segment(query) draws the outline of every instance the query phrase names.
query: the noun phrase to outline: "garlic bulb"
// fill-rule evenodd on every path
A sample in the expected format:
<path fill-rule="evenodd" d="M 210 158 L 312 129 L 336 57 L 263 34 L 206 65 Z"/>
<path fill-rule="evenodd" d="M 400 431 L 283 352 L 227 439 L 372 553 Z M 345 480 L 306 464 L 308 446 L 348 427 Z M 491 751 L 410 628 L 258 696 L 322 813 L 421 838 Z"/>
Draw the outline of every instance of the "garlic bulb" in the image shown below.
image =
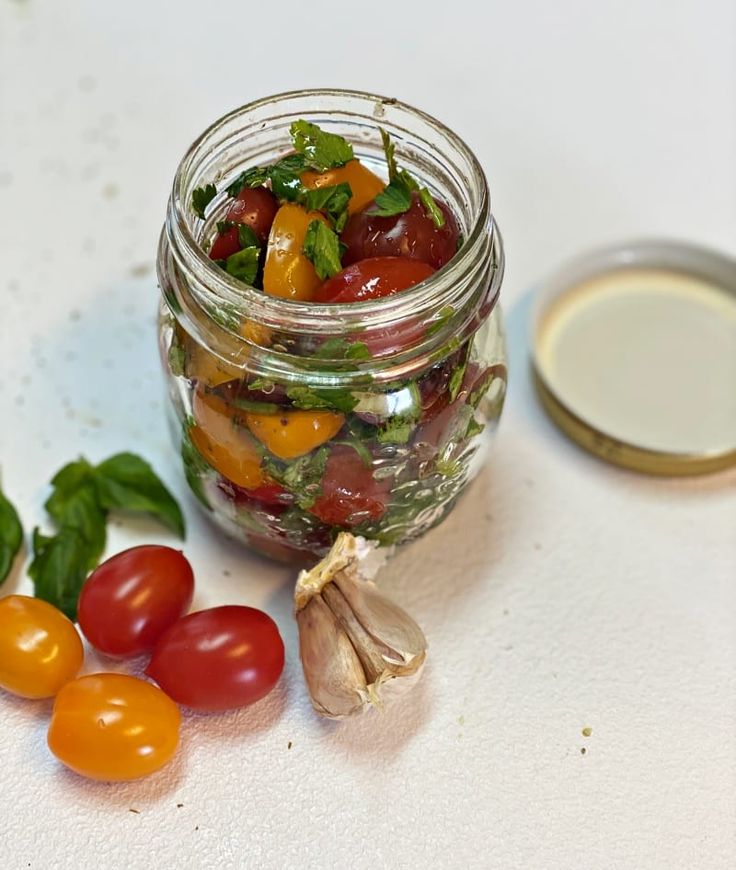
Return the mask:
<path fill-rule="evenodd" d="M 300 653 L 305 677 L 314 708 L 323 716 L 339 719 L 362 713 L 372 705 L 379 708 L 416 682 L 426 658 L 427 646 L 423 632 L 406 612 L 381 594 L 371 579 L 384 556 L 376 551 L 376 543 L 341 532 L 327 556 L 311 570 L 300 572 L 295 589 L 295 608 L 300 640 Z"/>

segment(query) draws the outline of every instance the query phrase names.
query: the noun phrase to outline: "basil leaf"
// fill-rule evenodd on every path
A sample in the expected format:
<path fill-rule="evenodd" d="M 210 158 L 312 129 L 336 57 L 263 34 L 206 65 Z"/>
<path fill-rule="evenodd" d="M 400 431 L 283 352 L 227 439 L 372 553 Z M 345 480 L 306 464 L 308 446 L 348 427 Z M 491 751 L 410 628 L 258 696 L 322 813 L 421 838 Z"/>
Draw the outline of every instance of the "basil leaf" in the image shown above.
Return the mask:
<path fill-rule="evenodd" d="M 260 249 L 257 247 L 249 246 L 229 256 L 226 261 L 225 270 L 233 277 L 247 284 L 252 285 L 256 278 L 258 272 Z"/>
<path fill-rule="evenodd" d="M 237 197 L 243 188 L 248 187 L 257 187 L 262 185 L 269 179 L 269 167 L 252 167 L 239 174 L 227 188 L 227 193 L 232 197 Z"/>
<path fill-rule="evenodd" d="M 89 572 L 90 558 L 90 551 L 88 543 L 79 529 L 70 526 L 62 528 L 54 537 L 42 535 L 37 527 L 34 531 L 32 540 L 34 557 L 28 570 L 34 584 L 35 596 L 55 606 L 74 622 L 79 594 Z"/>
<path fill-rule="evenodd" d="M 106 510 L 100 499 L 96 485 L 95 470 L 87 461 L 82 458 L 78 461 L 65 465 L 52 479 L 53 492 L 46 502 L 45 507 L 60 529 L 74 529 L 79 532 L 85 543 L 87 555 L 86 570 L 92 570 L 98 563 L 106 544 Z"/>
<path fill-rule="evenodd" d="M 325 212 L 331 220 L 336 231 L 339 232 L 343 229 L 348 217 L 347 208 L 352 195 L 352 189 L 348 183 L 341 183 L 336 185 L 306 190 L 303 196 L 303 204 L 308 211 L 316 210 Z"/>
<path fill-rule="evenodd" d="M 324 280 L 341 271 L 341 244 L 336 233 L 327 226 L 320 220 L 313 220 L 308 226 L 303 245 L 303 253 L 312 262 L 319 277 Z"/>
<path fill-rule="evenodd" d="M 157 518 L 183 538 L 185 534 L 185 525 L 183 516 L 179 505 L 148 463 L 136 455 L 125 452 L 111 457 L 95 468 L 95 478 L 101 503 L 105 508 L 122 510 L 148 514 Z"/>
<path fill-rule="evenodd" d="M 215 185 L 210 183 L 201 188 L 197 188 L 193 191 L 191 201 L 192 208 L 196 215 L 204 220 L 205 216 L 205 209 L 216 195 L 217 191 Z"/>
<path fill-rule="evenodd" d="M 218 234 L 222 234 L 233 228 L 236 225 L 233 221 L 226 220 L 216 222 L 216 227 Z"/>
<path fill-rule="evenodd" d="M 387 217 L 406 212 L 411 207 L 411 193 L 401 181 L 392 181 L 374 198 L 374 204 L 369 208 L 365 210 L 367 214 L 384 217 Z"/>
<path fill-rule="evenodd" d="M 21 547 L 23 539 L 23 532 L 21 523 L 16 509 L 0 489 L 0 584 L 4 581 L 9 573 L 15 558 Z"/>
<path fill-rule="evenodd" d="M 353 159 L 354 155 L 352 145 L 345 139 L 338 135 L 324 131 L 315 124 L 302 120 L 297 120 L 291 126 L 290 131 L 295 150 L 305 157 L 310 167 L 318 171 L 324 171 L 328 169 L 341 166 Z"/>
<path fill-rule="evenodd" d="M 344 413 L 348 413 L 353 410 L 357 403 L 357 399 L 349 392 L 337 390 L 315 390 L 308 387 L 295 386 L 288 389 L 287 394 L 292 403 L 298 408 L 306 410 L 320 410 L 325 409 L 338 410 Z"/>

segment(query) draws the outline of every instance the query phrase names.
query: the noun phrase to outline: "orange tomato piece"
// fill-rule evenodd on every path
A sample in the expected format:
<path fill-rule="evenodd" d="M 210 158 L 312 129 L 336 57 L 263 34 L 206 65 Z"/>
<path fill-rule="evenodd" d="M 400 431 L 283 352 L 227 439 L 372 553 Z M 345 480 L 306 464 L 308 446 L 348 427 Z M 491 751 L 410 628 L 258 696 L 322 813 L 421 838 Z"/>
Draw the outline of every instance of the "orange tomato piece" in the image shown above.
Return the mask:
<path fill-rule="evenodd" d="M 306 454 L 335 436 L 342 427 L 345 421 L 344 415 L 327 411 L 287 410 L 280 413 L 273 414 L 245 413 L 245 420 L 249 429 L 258 440 L 265 445 L 270 452 L 281 459 L 292 459 Z"/>
<path fill-rule="evenodd" d="M 315 219 L 327 222 L 324 216 L 316 211 L 308 212 L 300 206 L 292 203 L 286 203 L 279 208 L 272 225 L 269 237 L 263 279 L 264 292 L 268 295 L 302 301 L 310 301 L 317 287 L 322 283 L 311 262 L 302 252 L 303 244 L 308 226 Z"/>
<path fill-rule="evenodd" d="M 171 759 L 179 743 L 180 714 L 177 705 L 158 688 L 140 679 L 123 674 L 102 673 L 84 676 L 65 685 L 56 697 L 47 739 L 50 750 L 63 764 L 83 776 L 102 781 L 125 781 L 139 778 L 155 772 Z"/>
<path fill-rule="evenodd" d="M 231 482 L 246 489 L 256 489 L 264 484 L 267 479 L 261 469 L 261 459 L 250 433 L 244 424 L 244 415 L 221 398 L 198 386 L 193 394 L 193 412 L 195 423 L 190 429 L 191 440 L 208 463 Z"/>
<path fill-rule="evenodd" d="M 52 697 L 69 681 L 75 678 L 83 663 L 83 648 L 81 640 L 73 624 L 60 610 L 40 599 L 19 595 L 11 595 L 0 599 L 0 687 L 20 697 L 35 699 Z"/>
<path fill-rule="evenodd" d="M 385 182 L 364 166 L 355 158 L 341 167 L 330 169 L 324 172 L 306 171 L 301 176 L 302 185 L 309 189 L 331 186 L 343 183 L 348 183 L 352 191 L 352 196 L 348 205 L 348 213 L 352 214 L 362 209 L 378 195 L 385 187 Z"/>

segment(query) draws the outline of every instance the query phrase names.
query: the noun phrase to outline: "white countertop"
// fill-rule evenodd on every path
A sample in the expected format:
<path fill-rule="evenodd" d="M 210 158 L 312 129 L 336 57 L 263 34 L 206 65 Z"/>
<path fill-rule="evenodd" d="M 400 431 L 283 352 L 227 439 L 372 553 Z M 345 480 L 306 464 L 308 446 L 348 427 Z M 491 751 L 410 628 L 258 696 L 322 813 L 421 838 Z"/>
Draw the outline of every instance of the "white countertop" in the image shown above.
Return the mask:
<path fill-rule="evenodd" d="M 44 747 L 48 706 L 0 697 L 0 867 L 15 868 L 489 868 L 732 868 L 736 854 L 736 470 L 700 479 L 659 481 L 607 467 L 565 440 L 545 418 L 530 390 L 524 322 L 533 283 L 567 257 L 590 246 L 642 235 L 673 236 L 736 251 L 736 8 L 730 0 L 651 2 L 400 3 L 357 7 L 320 2 L 267 5 L 240 2 L 0 0 L 0 456 L 4 487 L 17 503 L 27 529 L 42 521 L 46 484 L 57 467 L 81 453 L 96 461 L 122 448 L 146 455 L 186 505 L 190 529 L 186 550 L 198 575 L 197 607 L 227 602 L 262 605 L 278 620 L 287 644 L 288 667 L 278 691 L 253 709 L 219 717 L 186 717 L 182 749 L 170 768 L 141 783 L 109 786 L 85 782 L 61 768 Z M 355 87 L 401 97 L 444 120 L 471 143 L 486 168 L 509 259 L 503 293 L 513 366 L 510 395 L 491 462 L 446 524 L 392 560 L 381 582 L 424 625 L 432 646 L 430 664 L 418 691 L 395 711 L 339 726 L 313 716 L 302 685 L 290 601 L 290 571 L 250 556 L 212 531 L 188 498 L 166 436 L 154 328 L 154 252 L 174 167 L 192 138 L 223 112 L 266 93 L 321 84 Z M 109 553 L 133 542 L 172 540 L 152 524 L 125 522 L 111 530 Z M 18 569 L 0 592 L 31 590 Z"/>

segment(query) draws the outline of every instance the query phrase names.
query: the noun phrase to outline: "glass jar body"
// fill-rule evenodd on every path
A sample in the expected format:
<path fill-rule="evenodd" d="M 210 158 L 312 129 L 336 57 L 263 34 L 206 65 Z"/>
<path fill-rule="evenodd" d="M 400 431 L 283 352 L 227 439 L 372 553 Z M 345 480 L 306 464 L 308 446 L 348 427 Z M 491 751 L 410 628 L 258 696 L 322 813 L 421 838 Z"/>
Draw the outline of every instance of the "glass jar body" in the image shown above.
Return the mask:
<path fill-rule="evenodd" d="M 327 317 L 280 299 L 278 309 L 259 311 L 260 299 L 228 296 L 226 303 L 203 296 L 219 279 L 216 266 L 191 261 L 187 233 L 205 245 L 223 205 L 216 204 L 204 222 L 188 221 L 182 235 L 182 204 L 206 167 L 217 165 L 217 153 L 228 154 L 218 172 L 223 179 L 263 161 L 264 141 L 275 155 L 289 150 L 267 138 L 237 147 L 238 138 L 227 127 L 216 141 L 195 143 L 177 178 L 159 254 L 159 279 L 164 296 L 159 313 L 159 343 L 168 389 L 172 433 L 190 488 L 215 521 L 226 531 L 267 556 L 306 561 L 325 553 L 338 531 L 345 528 L 388 545 L 405 543 L 441 521 L 483 464 L 502 409 L 506 388 L 506 352 L 497 297 L 503 270 L 503 245 L 487 208 L 485 180 L 459 168 L 456 180 L 442 170 L 460 148 L 447 155 L 434 149 L 431 165 L 419 158 L 406 166 L 454 208 L 466 240 L 457 260 L 426 281 L 421 291 L 406 291 L 382 325 L 371 306 L 317 306 Z M 346 100 L 350 100 L 350 127 L 367 151 L 360 159 L 371 162 L 369 134 L 376 134 L 376 105 L 392 116 L 382 122 L 397 125 L 417 155 L 438 123 L 394 103 L 365 95 L 328 92 L 337 109 L 330 113 L 325 91 L 274 98 L 273 118 L 303 116 L 340 131 Z M 269 130 L 262 110 L 247 116 L 254 126 Z M 319 97 L 319 113 L 302 104 L 304 97 Z"/>

